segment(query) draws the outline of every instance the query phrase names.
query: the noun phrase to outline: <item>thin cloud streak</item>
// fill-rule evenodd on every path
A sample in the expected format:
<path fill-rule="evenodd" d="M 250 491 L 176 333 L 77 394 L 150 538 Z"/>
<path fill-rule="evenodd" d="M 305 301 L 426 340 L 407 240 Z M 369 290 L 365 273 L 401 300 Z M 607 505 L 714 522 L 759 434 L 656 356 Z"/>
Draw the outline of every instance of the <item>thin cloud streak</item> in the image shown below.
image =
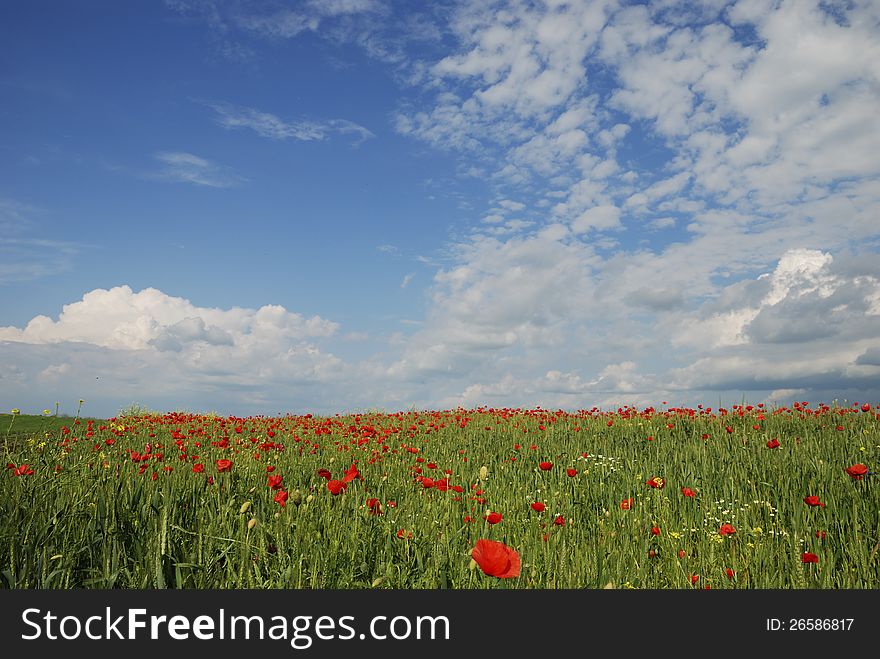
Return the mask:
<path fill-rule="evenodd" d="M 186 152 L 178 151 L 176 152 L 160 152 L 155 155 L 155 159 L 164 164 L 163 169 L 154 175 L 156 179 L 185 183 L 214 188 L 227 188 L 234 187 L 242 183 L 246 180 L 233 173 L 226 167 L 217 164 L 205 158 Z"/>
<path fill-rule="evenodd" d="M 375 138 L 375 134 L 368 129 L 354 122 L 343 119 L 333 119 L 322 121 L 303 120 L 299 121 L 285 121 L 273 114 L 244 106 L 238 106 L 227 103 L 204 103 L 216 112 L 216 123 L 227 129 L 250 129 L 262 137 L 282 141 L 290 139 L 300 141 L 319 141 L 327 139 L 333 133 L 355 135 L 356 139 L 352 145 L 357 146 L 369 139 Z"/>

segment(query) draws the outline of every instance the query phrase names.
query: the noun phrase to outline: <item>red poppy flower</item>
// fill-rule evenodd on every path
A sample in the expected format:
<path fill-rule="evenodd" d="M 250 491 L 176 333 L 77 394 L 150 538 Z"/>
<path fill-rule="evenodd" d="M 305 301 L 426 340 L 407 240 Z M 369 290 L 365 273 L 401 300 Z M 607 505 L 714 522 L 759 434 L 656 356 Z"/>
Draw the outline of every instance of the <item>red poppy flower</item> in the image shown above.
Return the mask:
<path fill-rule="evenodd" d="M 726 523 L 721 525 L 719 529 L 719 535 L 726 536 L 736 534 L 736 530 L 730 523 Z"/>
<path fill-rule="evenodd" d="M 434 479 L 428 478 L 423 478 L 421 482 L 423 488 L 428 489 L 434 487 L 435 483 Z"/>
<path fill-rule="evenodd" d="M 281 489 L 274 495 L 274 501 L 278 503 L 282 508 L 285 507 L 288 496 L 288 491 Z"/>
<path fill-rule="evenodd" d="M 686 551 L 682 549 L 683 550 L 679 550 L 678 554 L 679 558 L 685 558 L 687 554 L 686 555 Z"/>
<path fill-rule="evenodd" d="M 805 497 L 803 500 L 806 504 L 812 507 L 825 507 L 825 503 L 821 502 L 817 496 L 813 495 Z"/>
<path fill-rule="evenodd" d="M 397 531 L 397 537 L 403 539 L 411 539 L 413 536 L 411 531 L 407 533 L 405 529 L 402 528 Z"/>
<path fill-rule="evenodd" d="M 546 507 L 544 503 L 542 502 L 535 502 L 531 504 L 531 508 L 535 511 L 540 513 L 544 511 Z"/>
<path fill-rule="evenodd" d="M 192 468 L 192 472 L 197 473 L 203 473 L 204 471 L 204 465 L 200 463 L 196 463 L 198 464 L 194 464 Z"/>
<path fill-rule="evenodd" d="M 495 512 L 491 512 L 483 518 L 490 524 L 496 524 L 502 521 L 502 514 Z"/>
<path fill-rule="evenodd" d="M 370 514 L 375 515 L 379 515 L 382 513 L 381 508 L 381 504 L 377 498 L 370 498 L 366 500 L 366 505 L 368 510 Z"/>
<path fill-rule="evenodd" d="M 479 539 L 470 554 L 485 574 L 499 578 L 511 578 L 519 576 L 521 563 L 519 554 L 513 549 L 500 542 L 484 539 Z"/>
<path fill-rule="evenodd" d="M 814 563 L 818 564 L 820 558 L 815 554 L 808 552 L 802 553 L 802 563 Z"/>
<path fill-rule="evenodd" d="M 540 469 L 544 471 L 548 471 L 552 469 L 553 465 L 552 463 L 547 461 L 544 461 L 539 464 Z"/>
<path fill-rule="evenodd" d="M 735 572 L 732 568 L 727 568 L 726 571 L 727 578 L 732 580 L 735 576 Z"/>
<path fill-rule="evenodd" d="M 861 463 L 857 463 L 845 469 L 846 473 L 854 480 L 862 480 L 864 476 L 868 474 L 868 467 Z"/>
<path fill-rule="evenodd" d="M 821 540 L 825 540 L 826 536 L 826 532 L 817 530 L 815 533 L 816 538 Z"/>
<path fill-rule="evenodd" d="M 575 477 L 578 473 L 576 469 L 570 468 L 568 469 L 567 470 L 567 475 L 570 477 Z"/>
<path fill-rule="evenodd" d="M 655 526 L 651 528 L 651 534 L 655 536 L 660 536 L 661 532 L 660 528 Z"/>
<path fill-rule="evenodd" d="M 283 476 L 279 475 L 273 475 L 268 477 L 267 484 L 268 487 L 276 490 L 281 488 L 283 479 Z"/>
<path fill-rule="evenodd" d="M 392 500 L 390 500 L 386 502 L 386 506 L 390 508 L 395 508 L 398 506 L 397 505 L 396 501 Z"/>
<path fill-rule="evenodd" d="M 681 489 L 682 493 L 685 497 L 695 497 L 696 493 L 695 491 L 690 488 L 686 487 L 685 487 Z"/>
<path fill-rule="evenodd" d="M 334 495 L 338 495 L 346 489 L 347 485 L 345 482 L 337 480 L 330 480 L 327 484 L 327 489 Z"/>
<path fill-rule="evenodd" d="M 774 438 L 766 443 L 766 446 L 771 449 L 776 448 L 780 446 L 780 441 L 779 443 L 778 439 Z"/>
<path fill-rule="evenodd" d="M 646 484 L 653 488 L 658 489 L 662 489 L 665 485 L 665 481 L 662 477 L 656 476 L 648 480 Z"/>
<path fill-rule="evenodd" d="M 320 469 L 315 473 L 321 477 L 328 481 L 331 479 L 331 473 L 329 470 L 325 469 Z"/>
<path fill-rule="evenodd" d="M 690 575 L 689 579 L 692 584 L 692 585 L 696 585 L 699 579 L 699 575 Z"/>
<path fill-rule="evenodd" d="M 632 507 L 633 503 L 633 498 L 629 498 L 624 500 L 620 502 L 620 508 L 624 510 L 628 510 Z"/>
<path fill-rule="evenodd" d="M 343 477 L 343 482 L 347 484 L 356 478 L 363 479 L 358 470 L 355 464 L 352 464 L 348 470 L 345 473 Z"/>
<path fill-rule="evenodd" d="M 558 526 L 565 526 L 566 522 L 564 516 L 558 514 L 554 520 L 554 524 Z"/>
<path fill-rule="evenodd" d="M 218 472 L 230 472 L 233 465 L 232 461 L 225 459 L 221 459 L 216 461 L 216 465 Z"/>

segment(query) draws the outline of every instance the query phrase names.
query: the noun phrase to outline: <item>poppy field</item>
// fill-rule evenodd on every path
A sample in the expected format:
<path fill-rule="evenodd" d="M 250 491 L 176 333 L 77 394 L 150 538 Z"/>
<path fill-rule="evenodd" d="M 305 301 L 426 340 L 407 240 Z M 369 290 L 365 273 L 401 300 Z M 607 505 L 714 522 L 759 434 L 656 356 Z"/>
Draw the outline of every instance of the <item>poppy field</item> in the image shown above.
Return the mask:
<path fill-rule="evenodd" d="M 0 588 L 110 588 L 479 589 L 488 588 L 781 589 L 880 588 L 880 483 L 875 473 L 880 453 L 880 406 L 865 403 L 848 406 L 798 403 L 784 407 L 751 406 L 606 410 L 479 409 L 318 416 L 240 417 L 182 413 L 128 415 L 106 420 L 72 418 L 24 435 L 12 432 L 21 415 L 0 415 L 6 461 L 0 480 Z"/>

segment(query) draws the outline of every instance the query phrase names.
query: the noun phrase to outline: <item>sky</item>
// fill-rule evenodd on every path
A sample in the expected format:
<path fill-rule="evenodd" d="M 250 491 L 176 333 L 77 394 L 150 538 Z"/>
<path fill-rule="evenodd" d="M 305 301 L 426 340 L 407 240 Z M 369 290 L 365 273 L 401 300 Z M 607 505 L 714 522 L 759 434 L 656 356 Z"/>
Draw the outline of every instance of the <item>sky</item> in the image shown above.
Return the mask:
<path fill-rule="evenodd" d="M 420 3 L 391 0 L 185 0 L 60 2 L 12 0 L 0 3 L 0 409 L 75 411 L 106 418 L 129 406 L 241 415 L 499 407 L 580 409 L 640 406 L 880 402 L 880 4 L 873 1 L 484 1 Z"/>

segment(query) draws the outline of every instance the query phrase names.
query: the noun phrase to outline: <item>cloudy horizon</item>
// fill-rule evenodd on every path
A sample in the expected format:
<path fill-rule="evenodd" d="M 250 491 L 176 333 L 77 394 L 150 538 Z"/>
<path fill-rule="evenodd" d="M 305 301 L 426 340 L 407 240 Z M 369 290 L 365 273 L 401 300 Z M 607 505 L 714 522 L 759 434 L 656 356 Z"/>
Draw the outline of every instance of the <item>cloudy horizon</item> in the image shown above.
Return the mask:
<path fill-rule="evenodd" d="M 473 407 L 616 408 L 620 406 L 702 405 L 880 402 L 880 129 L 880 7 L 871 2 L 778 2 L 705 0 L 685 10 L 673 2 L 452 2 L 423 8 L 382 0 L 242 3 L 234 0 L 170 0 L 149 8 L 63 7 L 29 3 L 0 10 L 1 52 L 18 63 L 0 76 L 8 110 L 0 134 L 0 402 L 33 414 L 55 406 L 106 417 L 129 405 L 243 415 Z"/>

